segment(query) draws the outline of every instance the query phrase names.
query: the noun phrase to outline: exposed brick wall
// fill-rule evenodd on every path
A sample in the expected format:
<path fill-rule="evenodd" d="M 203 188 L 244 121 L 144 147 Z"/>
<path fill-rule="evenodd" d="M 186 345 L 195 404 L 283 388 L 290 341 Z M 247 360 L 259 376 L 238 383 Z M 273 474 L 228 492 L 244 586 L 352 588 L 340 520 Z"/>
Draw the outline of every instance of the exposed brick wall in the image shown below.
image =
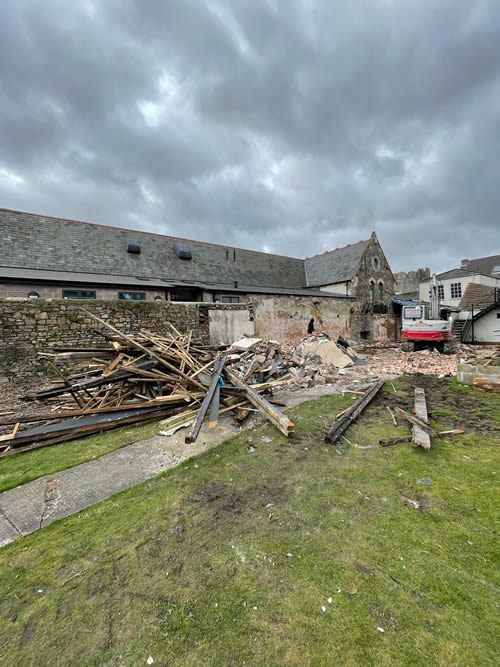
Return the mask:
<path fill-rule="evenodd" d="M 317 331 L 326 331 L 330 336 L 335 337 L 339 335 L 350 336 L 350 312 L 353 302 L 349 299 L 338 299 L 314 297 L 259 296 L 252 297 L 254 311 L 256 336 L 276 339 L 282 342 L 295 343 L 307 334 L 307 326 L 311 317 L 315 317 L 315 327 Z"/>
<path fill-rule="evenodd" d="M 143 329 L 162 334 L 170 332 L 169 322 L 173 323 L 181 332 L 193 331 L 193 340 L 198 340 L 206 344 L 209 340 L 208 305 L 195 303 L 106 301 L 46 300 L 41 299 L 25 300 L 10 300 L 0 299 L 0 377 L 31 376 L 45 373 L 45 369 L 37 356 L 37 352 L 48 351 L 53 347 L 100 346 L 106 345 L 105 338 L 92 331 L 100 325 L 79 310 L 82 306 L 125 333 L 133 333 Z"/>
<path fill-rule="evenodd" d="M 340 299 L 309 297 L 253 296 L 252 300 L 255 320 L 255 335 L 259 337 L 273 338 L 282 342 L 295 343 L 307 334 L 307 326 L 311 317 L 315 317 L 315 327 L 317 331 L 325 331 L 333 338 L 340 336 L 357 341 L 364 339 L 377 342 L 395 340 L 395 317 L 389 313 L 373 314 L 373 304 L 365 304 L 349 299 Z"/>

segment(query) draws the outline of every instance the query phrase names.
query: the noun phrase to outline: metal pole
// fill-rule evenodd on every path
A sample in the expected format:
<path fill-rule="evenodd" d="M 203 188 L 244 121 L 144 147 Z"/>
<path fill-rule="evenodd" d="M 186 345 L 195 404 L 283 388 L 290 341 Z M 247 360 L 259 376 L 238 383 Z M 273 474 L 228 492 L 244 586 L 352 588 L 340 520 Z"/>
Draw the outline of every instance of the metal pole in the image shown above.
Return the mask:
<path fill-rule="evenodd" d="M 474 307 L 472 303 L 471 305 L 471 331 L 472 343 L 476 342 L 475 341 L 474 336 Z"/>

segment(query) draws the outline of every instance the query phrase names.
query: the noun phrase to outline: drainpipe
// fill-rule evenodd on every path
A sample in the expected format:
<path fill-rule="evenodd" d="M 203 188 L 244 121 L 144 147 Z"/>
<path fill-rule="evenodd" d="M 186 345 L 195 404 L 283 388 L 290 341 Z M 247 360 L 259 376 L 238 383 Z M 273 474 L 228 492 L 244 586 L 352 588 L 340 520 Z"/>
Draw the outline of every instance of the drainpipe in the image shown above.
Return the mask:
<path fill-rule="evenodd" d="M 476 342 L 475 341 L 474 336 L 474 307 L 472 303 L 471 305 L 471 331 L 472 343 Z"/>

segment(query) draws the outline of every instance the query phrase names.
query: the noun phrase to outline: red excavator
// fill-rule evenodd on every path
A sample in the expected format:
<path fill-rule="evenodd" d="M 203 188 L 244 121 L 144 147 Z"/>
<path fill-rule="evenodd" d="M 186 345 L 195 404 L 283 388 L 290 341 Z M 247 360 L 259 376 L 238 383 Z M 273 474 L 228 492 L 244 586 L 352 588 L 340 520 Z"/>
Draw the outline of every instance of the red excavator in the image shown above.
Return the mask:
<path fill-rule="evenodd" d="M 431 347 L 435 348 L 445 354 L 451 354 L 457 351 L 457 342 L 452 336 L 452 317 L 445 319 L 441 317 L 441 313 L 437 278 L 435 274 L 431 278 L 430 304 L 423 303 L 403 306 L 401 335 L 403 340 L 402 347 L 403 351 L 415 351 Z"/>

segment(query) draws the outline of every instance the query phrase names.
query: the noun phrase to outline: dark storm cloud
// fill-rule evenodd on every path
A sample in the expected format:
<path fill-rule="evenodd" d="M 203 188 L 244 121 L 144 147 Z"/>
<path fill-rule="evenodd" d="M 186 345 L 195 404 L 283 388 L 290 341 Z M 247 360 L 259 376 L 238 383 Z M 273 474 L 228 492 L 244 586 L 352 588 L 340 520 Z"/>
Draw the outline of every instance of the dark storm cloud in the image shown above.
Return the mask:
<path fill-rule="evenodd" d="M 401 3 L 390 0 L 357 0 L 350 2 L 256 0 L 84 1 L 69 3 L 60 1 L 4 0 L 0 13 L 0 205 L 302 256 L 309 255 L 365 238 L 375 229 L 395 271 L 429 265 L 438 271 L 455 265 L 463 257 L 500 253 L 497 230 L 500 205 L 500 21 L 495 0 L 418 0 Z"/>

